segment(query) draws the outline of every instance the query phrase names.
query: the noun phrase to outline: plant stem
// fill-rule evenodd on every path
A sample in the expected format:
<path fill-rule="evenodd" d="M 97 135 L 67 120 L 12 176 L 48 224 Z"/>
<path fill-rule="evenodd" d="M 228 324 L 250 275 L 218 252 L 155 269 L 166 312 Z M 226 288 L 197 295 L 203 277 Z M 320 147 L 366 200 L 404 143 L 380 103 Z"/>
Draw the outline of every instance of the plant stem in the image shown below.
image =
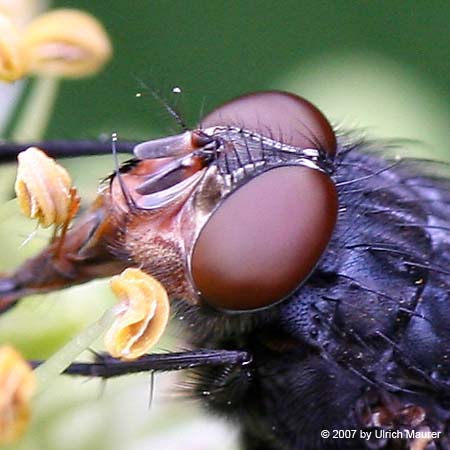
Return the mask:
<path fill-rule="evenodd" d="M 112 324 L 115 318 L 114 307 L 107 310 L 97 321 L 90 325 L 80 333 L 78 334 L 40 366 L 35 369 L 38 387 L 36 394 L 38 394 L 51 386 L 53 381 L 84 351 L 92 345 Z"/>
<path fill-rule="evenodd" d="M 35 80 L 26 100 L 23 111 L 16 120 L 16 123 L 11 133 L 10 139 L 18 143 L 34 141 L 42 139 L 50 119 L 58 91 L 60 82 L 59 78 L 41 76 Z M 16 172 L 15 167 L 2 167 L 1 172 L 2 184 L 0 188 L 0 199 L 8 198 L 11 194 L 11 186 L 13 185 Z"/>
<path fill-rule="evenodd" d="M 46 128 L 53 110 L 60 83 L 60 79 L 56 77 L 50 77 L 40 76 L 35 80 L 31 91 L 27 100 L 23 111 L 17 120 L 17 123 L 11 135 L 12 140 L 18 142 L 34 141 L 42 139 Z"/>

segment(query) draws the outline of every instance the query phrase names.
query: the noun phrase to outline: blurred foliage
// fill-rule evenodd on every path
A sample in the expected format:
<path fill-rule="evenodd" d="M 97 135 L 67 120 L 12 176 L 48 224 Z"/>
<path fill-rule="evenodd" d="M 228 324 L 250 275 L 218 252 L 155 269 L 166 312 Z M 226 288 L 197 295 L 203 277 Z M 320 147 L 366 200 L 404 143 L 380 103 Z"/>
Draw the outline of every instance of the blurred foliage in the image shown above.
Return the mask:
<path fill-rule="evenodd" d="M 260 1 L 148 0 L 121 1 L 57 0 L 51 7 L 69 6 L 88 10 L 104 23 L 112 38 L 114 49 L 113 61 L 95 78 L 63 82 L 46 134 L 47 138 L 87 139 L 118 132 L 120 138 L 145 139 L 177 131 L 177 127 L 140 81 L 156 89 L 179 109 L 190 124 L 194 125 L 202 114 L 228 99 L 245 92 L 272 88 L 291 90 L 312 100 L 337 124 L 345 128 L 359 128 L 373 136 L 413 139 L 409 152 L 450 160 L 450 73 L 448 65 L 450 3 L 446 1 L 413 0 L 409 2 L 377 1 Z M 111 383 L 101 401 L 96 398 L 97 389 L 62 378 L 52 393 L 46 393 L 36 401 L 36 415 L 30 434 L 15 448 L 23 450 L 60 448 L 78 450 L 136 449 L 153 448 L 157 450 L 186 447 L 189 438 L 209 435 L 206 426 L 191 414 L 191 403 L 181 403 L 181 410 L 171 407 L 161 423 L 166 398 L 148 414 L 142 403 L 143 378 Z M 78 330 L 98 317 L 104 308 L 113 302 L 105 283 L 100 282 L 43 297 L 29 299 L 0 319 L 0 340 L 13 342 L 30 357 L 46 357 Z M 46 242 L 40 229 L 28 244 L 20 246 L 35 227 L 21 217 L 14 200 L 0 207 L 0 271 L 11 269 Z M 64 162 L 80 189 L 86 205 L 93 198 L 98 180 L 112 171 L 113 163 L 109 156 Z M 222 430 L 216 436 L 229 436 L 225 444 L 202 441 L 195 449 L 231 448 L 232 436 Z M 1 198 L 10 197 L 12 174 L 3 171 L 0 187 Z M 163 434 L 179 415 L 189 416 L 189 422 L 177 427 L 175 435 Z M 163 377 L 161 384 L 171 392 L 173 379 Z M 170 90 L 179 85 L 184 93 L 176 99 Z"/>
<path fill-rule="evenodd" d="M 132 3 L 117 1 L 59 1 L 52 2 L 55 7 L 66 6 L 84 8 L 98 17 L 110 32 L 115 53 L 112 63 L 97 77 L 64 83 L 48 132 L 47 137 L 90 138 L 116 130 L 123 137 L 138 139 L 164 133 L 176 127 L 149 94 L 136 99 L 135 93 L 142 90 L 137 80 L 142 80 L 169 98 L 171 86 L 182 86 L 184 93 L 179 107 L 192 125 L 196 123 L 203 110 L 209 110 L 225 100 L 245 92 L 270 88 L 292 89 L 318 103 L 328 115 L 338 122 L 347 119 L 349 126 L 373 127 L 373 134 L 378 135 L 379 123 L 392 122 L 389 131 L 395 128 L 397 119 L 402 123 L 394 137 L 416 138 L 448 150 L 450 109 L 450 72 L 448 68 L 448 49 L 450 45 L 450 30 L 448 26 L 449 2 L 433 0 L 429 1 L 394 2 L 387 0 L 358 2 L 349 0 L 321 1 L 286 0 L 281 3 L 267 0 L 251 1 L 162 1 L 136 0 Z M 397 114 L 384 117 L 394 105 Z M 422 129 L 418 117 L 426 124 Z"/>

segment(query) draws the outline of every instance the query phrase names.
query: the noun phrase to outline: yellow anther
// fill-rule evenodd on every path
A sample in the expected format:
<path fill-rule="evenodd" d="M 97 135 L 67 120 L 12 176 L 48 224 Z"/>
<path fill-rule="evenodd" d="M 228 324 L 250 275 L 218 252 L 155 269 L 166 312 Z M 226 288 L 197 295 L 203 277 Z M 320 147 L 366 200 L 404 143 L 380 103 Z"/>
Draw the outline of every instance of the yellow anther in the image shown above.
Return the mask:
<path fill-rule="evenodd" d="M 105 336 L 104 342 L 109 353 L 114 357 L 126 360 L 133 360 L 145 354 L 159 340 L 167 325 L 170 308 L 167 294 L 163 286 L 154 278 L 140 270 L 130 268 L 110 280 L 112 289 L 121 302 L 117 307 L 117 316 L 116 320 Z"/>
<path fill-rule="evenodd" d="M 19 31 L 8 16 L 0 14 L 0 80 L 8 82 L 12 82 L 17 80 L 23 76 L 25 71 L 21 40 Z"/>
<path fill-rule="evenodd" d="M 33 219 L 37 219 L 41 226 L 46 227 L 53 225 L 57 227 L 67 225 L 77 212 L 79 201 L 75 188 L 72 187 L 71 178 L 65 169 L 39 149 L 35 147 L 31 147 L 18 155 L 18 169 L 15 187 L 20 206 L 25 215 Z"/>
<path fill-rule="evenodd" d="M 0 0 L 0 13 L 5 15 L 9 17 L 15 24 L 21 27 L 25 26 L 32 18 L 38 14 L 44 5 L 41 0 Z"/>
<path fill-rule="evenodd" d="M 0 349 L 0 444 L 7 444 L 12 442 L 19 438 L 25 431 L 30 418 L 30 406 L 31 398 L 35 390 L 35 377 L 32 369 L 17 351 L 10 346 L 2 346 Z"/>
<path fill-rule="evenodd" d="M 57 9 L 41 15 L 32 21 L 24 31 L 24 47 L 28 66 L 30 72 L 44 75 L 70 77 L 80 77 L 94 74 L 99 71 L 112 55 L 112 48 L 107 34 L 100 22 L 92 16 L 82 11 L 70 9 Z"/>

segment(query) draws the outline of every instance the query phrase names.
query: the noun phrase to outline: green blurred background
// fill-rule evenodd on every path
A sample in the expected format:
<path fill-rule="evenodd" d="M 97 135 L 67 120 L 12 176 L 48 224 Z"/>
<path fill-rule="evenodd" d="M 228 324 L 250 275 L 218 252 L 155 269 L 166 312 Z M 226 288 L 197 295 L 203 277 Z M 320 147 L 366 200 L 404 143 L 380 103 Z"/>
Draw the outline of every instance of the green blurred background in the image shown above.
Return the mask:
<path fill-rule="evenodd" d="M 88 138 L 116 130 L 121 137 L 138 138 L 167 132 L 173 125 L 151 98 L 144 96 L 137 99 L 134 94 L 141 89 L 135 78 L 148 82 L 169 97 L 171 86 L 181 86 L 183 90 L 181 110 L 191 125 L 196 123 L 202 110 L 209 110 L 224 101 L 244 92 L 272 88 L 294 90 L 315 102 L 338 124 L 363 127 L 375 135 L 416 139 L 435 146 L 434 150 L 444 155 L 448 148 L 450 133 L 450 73 L 449 68 L 450 28 L 448 24 L 450 9 L 449 1 L 342 1 L 301 1 L 297 0 L 271 1 L 158 1 L 144 0 L 124 1 L 53 1 L 54 7 L 68 6 L 86 9 L 102 20 L 112 37 L 115 53 L 112 63 L 96 78 L 64 83 L 47 135 L 51 137 Z"/>
<path fill-rule="evenodd" d="M 361 130 L 371 136 L 411 140 L 407 149 L 409 153 L 450 160 L 450 74 L 449 67 L 450 29 L 450 3 L 446 1 L 230 1 L 85 1 L 53 1 L 51 7 L 74 7 L 87 10 L 104 23 L 113 41 L 114 56 L 110 64 L 94 78 L 63 82 L 45 136 L 49 138 L 94 138 L 117 132 L 122 139 L 146 139 L 178 131 L 173 122 L 137 80 L 142 80 L 158 90 L 178 107 L 190 125 L 195 125 L 202 113 L 230 98 L 249 91 L 274 88 L 294 91 L 315 102 L 337 126 Z M 109 382 L 105 393 L 99 397 L 101 385 L 97 382 L 83 383 L 62 378 L 55 386 L 37 399 L 30 433 L 12 449 L 31 449 L 111 450 L 152 448 L 157 450 L 184 449 L 208 450 L 236 448 L 233 434 L 209 418 L 205 419 L 193 413 L 194 403 L 181 400 L 173 394 L 175 381 L 172 376 L 157 377 L 155 401 L 150 411 L 146 407 L 148 378 L 135 376 L 116 382 Z M 71 336 L 99 316 L 103 309 L 114 302 L 104 281 L 29 300 L 0 319 L 0 341 L 14 342 L 28 357 L 47 357 Z M 11 191 L 11 177 L 3 171 L 0 190 L 4 203 L 0 208 L 0 271 L 9 270 L 46 243 L 40 230 L 28 245 L 20 246 L 35 227 L 21 217 L 14 201 L 6 202 Z M 86 201 L 93 197 L 97 180 L 111 172 L 113 165 L 110 156 L 63 163 L 70 170 Z M 171 90 L 175 85 L 182 88 L 183 94 L 174 100 Z M 19 117 L 27 100 L 24 96 L 13 117 Z M 8 125 L 9 132 L 14 129 L 14 122 Z M 177 333 L 169 331 L 169 341 Z"/>

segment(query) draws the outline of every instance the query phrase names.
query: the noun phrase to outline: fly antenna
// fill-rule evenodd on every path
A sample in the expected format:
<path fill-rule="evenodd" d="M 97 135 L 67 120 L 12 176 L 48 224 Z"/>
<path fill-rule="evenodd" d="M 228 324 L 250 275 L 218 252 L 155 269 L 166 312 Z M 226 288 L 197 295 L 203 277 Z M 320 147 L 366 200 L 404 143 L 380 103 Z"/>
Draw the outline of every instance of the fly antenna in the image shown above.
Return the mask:
<path fill-rule="evenodd" d="M 150 86 L 140 79 L 136 81 L 138 81 L 142 88 L 147 90 L 163 107 L 175 121 L 180 127 L 184 132 L 190 130 L 186 123 L 181 116 L 171 104 L 155 89 Z M 177 94 L 181 93 L 181 88 L 177 86 L 172 89 L 173 93 Z"/>

